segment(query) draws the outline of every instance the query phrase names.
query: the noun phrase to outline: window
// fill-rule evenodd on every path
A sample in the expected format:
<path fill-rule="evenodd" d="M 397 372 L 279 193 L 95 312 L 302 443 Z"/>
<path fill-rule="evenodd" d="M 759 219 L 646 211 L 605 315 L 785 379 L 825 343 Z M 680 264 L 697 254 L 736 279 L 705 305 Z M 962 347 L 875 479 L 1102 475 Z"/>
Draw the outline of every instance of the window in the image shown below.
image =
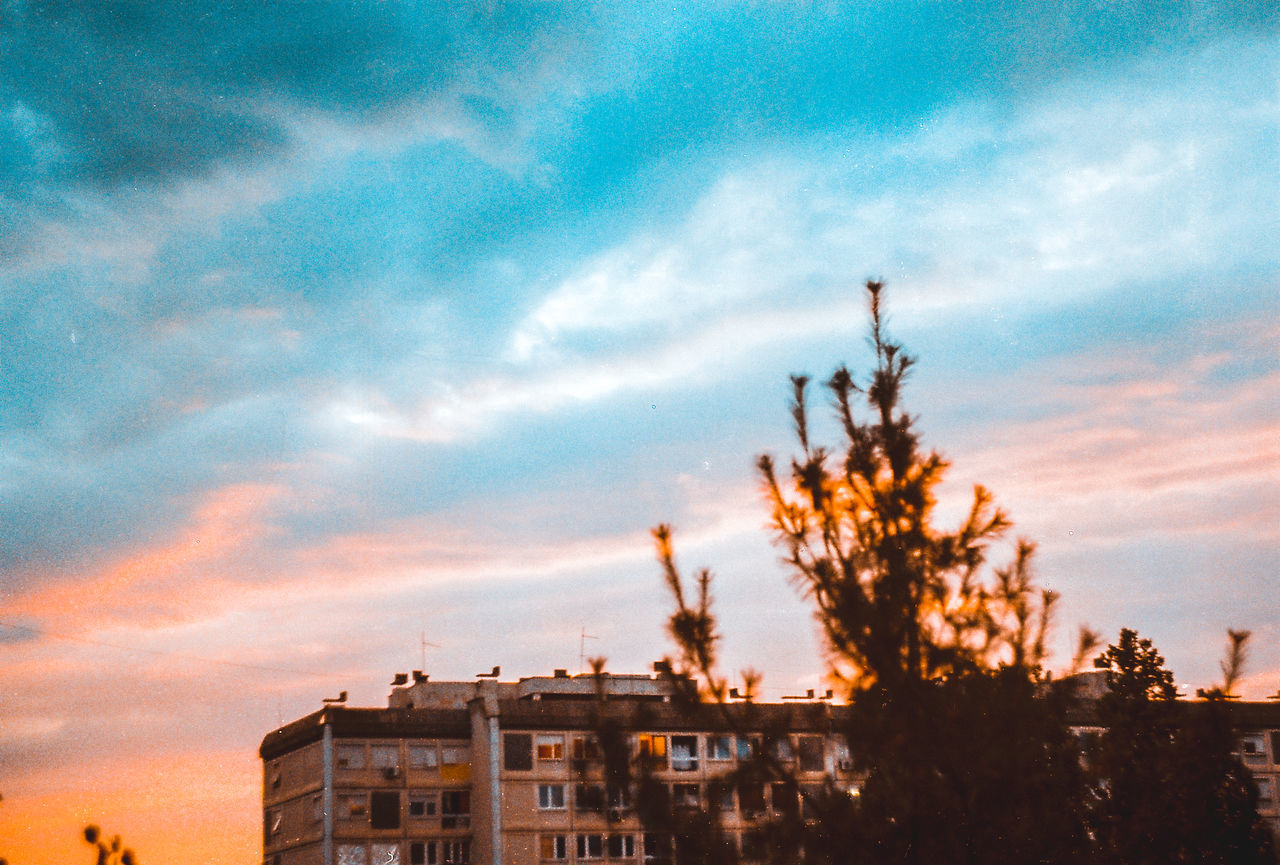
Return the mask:
<path fill-rule="evenodd" d="M 743 815 L 759 815 L 765 811 L 764 784 L 756 782 L 741 782 L 738 786 L 738 797 Z"/>
<path fill-rule="evenodd" d="M 1266 757 L 1264 740 L 1262 734 L 1248 734 L 1240 738 L 1240 752 L 1245 762 L 1252 764 L 1264 762 Z"/>
<path fill-rule="evenodd" d="M 753 737 L 737 737 L 737 751 L 739 760 L 748 760 L 760 752 L 759 740 Z"/>
<path fill-rule="evenodd" d="M 795 816 L 798 811 L 798 799 L 796 790 L 784 782 L 775 782 L 770 785 L 771 789 L 771 796 L 774 813 L 786 816 Z"/>
<path fill-rule="evenodd" d="M 434 768 L 438 765 L 436 746 L 432 745 L 413 745 L 408 748 L 408 759 L 410 767 L 419 769 Z"/>
<path fill-rule="evenodd" d="M 365 750 L 363 745 L 338 745 L 335 750 L 336 766 L 341 769 L 365 769 Z"/>
<path fill-rule="evenodd" d="M 610 859 L 629 858 L 635 857 L 635 840 L 633 835 L 626 834 L 608 836 L 607 843 L 608 855 Z"/>
<path fill-rule="evenodd" d="M 721 735 L 708 735 L 706 739 L 707 760 L 720 761 L 732 760 L 732 737 Z"/>
<path fill-rule="evenodd" d="M 689 808 L 694 809 L 699 808 L 701 799 L 699 784 L 673 784 L 672 789 L 672 805 L 676 808 Z"/>
<path fill-rule="evenodd" d="M 269 840 L 281 830 L 283 815 L 280 810 L 273 810 L 267 812 L 264 822 L 265 831 L 264 836 Z"/>
<path fill-rule="evenodd" d="M 800 772 L 820 772 L 824 770 L 824 744 L 821 736 L 799 736 L 797 742 L 797 748 Z"/>
<path fill-rule="evenodd" d="M 802 816 L 807 820 L 813 820 L 819 817 L 817 804 L 823 793 L 823 786 L 819 784 L 802 784 L 801 789 L 801 800 Z"/>
<path fill-rule="evenodd" d="M 718 780 L 711 783 L 709 797 L 721 812 L 733 812 L 735 808 L 735 798 L 732 784 L 724 780 Z"/>
<path fill-rule="evenodd" d="M 607 792 L 607 804 L 610 809 L 619 809 L 624 810 L 631 808 L 631 801 L 628 789 L 626 787 L 615 785 L 608 785 Z"/>
<path fill-rule="evenodd" d="M 565 786 L 560 784 L 539 784 L 538 789 L 538 807 L 543 810 L 561 810 L 565 808 Z"/>
<path fill-rule="evenodd" d="M 773 752 L 776 759 L 784 762 L 788 762 L 794 759 L 794 750 L 791 742 L 788 737 L 783 736 L 774 741 L 773 746 Z"/>
<path fill-rule="evenodd" d="M 337 797 L 337 815 L 339 819 L 362 819 L 368 814 L 368 800 L 366 794 L 344 794 Z"/>
<path fill-rule="evenodd" d="M 564 737 L 560 735 L 538 735 L 536 739 L 536 754 L 539 761 L 549 760 L 563 760 Z"/>
<path fill-rule="evenodd" d="M 573 759 L 579 761 L 597 761 L 601 759 L 601 754 L 598 742 L 595 737 L 588 737 L 578 736 L 573 738 Z"/>
<path fill-rule="evenodd" d="M 441 865 L 469 865 L 469 841 L 463 840 L 441 842 Z"/>
<path fill-rule="evenodd" d="M 1271 808 L 1274 804 L 1274 781 L 1270 778 L 1256 779 L 1259 807 L 1265 809 Z"/>
<path fill-rule="evenodd" d="M 698 767 L 698 753 L 697 744 L 698 740 L 696 736 L 671 736 L 671 769 L 678 771 L 696 771 Z"/>
<path fill-rule="evenodd" d="M 599 859 L 603 857 L 604 847 L 604 836 L 600 834 L 578 834 L 577 839 L 577 856 L 578 860 L 587 859 Z"/>
<path fill-rule="evenodd" d="M 567 838 L 563 835 L 545 835 L 540 837 L 540 857 L 544 860 L 563 860 L 568 857 Z"/>
<path fill-rule="evenodd" d="M 638 753 L 641 758 L 662 767 L 666 766 L 666 737 L 662 735 L 644 734 L 638 734 L 637 739 Z"/>
<path fill-rule="evenodd" d="M 469 819 L 470 811 L 470 792 L 466 790 L 446 790 L 441 793 L 441 811 L 442 817 L 441 824 L 443 829 L 469 828 L 470 823 Z"/>
<path fill-rule="evenodd" d="M 669 836 L 647 833 L 643 837 L 643 852 L 645 865 L 668 865 L 672 860 L 672 844 Z"/>
<path fill-rule="evenodd" d="M 600 812 L 604 810 L 605 802 L 605 790 L 603 786 L 594 784 L 578 784 L 575 789 L 575 807 L 578 811 L 591 812 Z"/>
<path fill-rule="evenodd" d="M 506 733 L 504 737 L 504 769 L 511 771 L 530 771 L 533 767 L 532 735 L 522 733 Z"/>
<path fill-rule="evenodd" d="M 378 791 L 371 794 L 370 820 L 371 829 L 400 829 L 400 793 Z M 379 865 L 375 861 L 374 865 Z"/>
<path fill-rule="evenodd" d="M 370 849 L 371 855 L 371 865 L 401 865 L 399 844 L 372 844 Z"/>
<path fill-rule="evenodd" d="M 428 841 L 426 842 L 415 842 L 410 844 L 410 865 L 437 865 L 437 850 L 435 841 Z"/>
<path fill-rule="evenodd" d="M 461 765 L 469 763 L 469 758 L 468 749 L 461 747 L 446 747 L 442 746 L 440 750 L 440 760 L 442 764 L 446 766 L 455 765 Z"/>
<path fill-rule="evenodd" d="M 316 794 L 311 797 L 311 822 L 321 822 L 324 818 L 324 802 L 322 794 Z"/>
<path fill-rule="evenodd" d="M 368 865 L 365 846 L 361 845 L 342 844 L 337 846 L 337 865 Z"/>
<path fill-rule="evenodd" d="M 374 768 L 381 769 L 396 768 L 399 764 L 399 758 L 398 747 L 394 745 L 375 745 L 371 747 L 371 762 Z"/>
<path fill-rule="evenodd" d="M 437 799 L 434 793 L 423 791 L 414 791 L 409 794 L 408 812 L 410 817 L 422 818 L 435 816 L 437 812 Z"/>

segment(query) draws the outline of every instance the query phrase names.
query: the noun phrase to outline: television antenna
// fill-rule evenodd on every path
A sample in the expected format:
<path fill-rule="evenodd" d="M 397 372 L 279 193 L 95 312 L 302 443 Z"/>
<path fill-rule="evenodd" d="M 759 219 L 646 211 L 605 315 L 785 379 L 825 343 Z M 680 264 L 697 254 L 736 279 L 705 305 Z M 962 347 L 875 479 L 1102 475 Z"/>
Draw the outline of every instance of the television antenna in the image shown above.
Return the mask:
<path fill-rule="evenodd" d="M 588 639 L 598 640 L 600 637 L 593 635 L 586 634 L 584 626 L 580 634 L 580 673 L 585 673 L 585 640 Z"/>

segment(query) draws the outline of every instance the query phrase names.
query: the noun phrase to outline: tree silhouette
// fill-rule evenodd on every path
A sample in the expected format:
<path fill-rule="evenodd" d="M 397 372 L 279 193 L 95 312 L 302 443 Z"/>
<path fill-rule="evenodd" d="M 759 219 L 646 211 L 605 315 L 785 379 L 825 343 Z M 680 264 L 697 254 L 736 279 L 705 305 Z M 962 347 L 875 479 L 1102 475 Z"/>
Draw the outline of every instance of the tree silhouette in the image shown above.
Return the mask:
<path fill-rule="evenodd" d="M 931 862 L 1077 862 L 1084 843 L 1080 770 L 1065 720 L 1065 696 L 1039 680 L 1055 593 L 1037 590 L 1032 575 L 1033 545 L 1020 540 L 1012 561 L 999 569 L 987 565 L 987 550 L 1011 525 L 988 491 L 975 486 L 967 516 L 955 530 L 939 529 L 932 520 L 937 488 L 948 465 L 938 453 L 921 451 L 914 419 L 899 406 L 902 389 L 914 360 L 884 333 L 881 282 L 866 282 L 876 363 L 865 385 L 843 366 L 826 383 L 845 440 L 837 452 L 811 441 L 806 376 L 793 376 L 792 416 L 800 450 L 784 478 L 770 455 L 758 459 L 776 535 L 797 586 L 814 604 L 832 677 L 841 684 L 852 709 L 845 737 L 865 782 L 858 797 L 821 795 L 829 818 L 800 827 L 807 861 Z M 674 559 L 669 528 L 654 530 L 666 580 L 677 607 L 668 627 L 679 651 L 678 670 L 701 680 L 708 696 L 723 700 L 726 683 L 715 667 L 716 626 L 711 610 L 709 572 L 695 576 L 696 592 L 686 592 Z"/>
<path fill-rule="evenodd" d="M 113 836 L 108 842 L 97 825 L 90 825 L 85 827 L 83 834 L 85 841 L 96 848 L 96 865 L 137 865 L 137 857 L 131 849 L 123 848 L 121 839 L 119 835 Z"/>
<path fill-rule="evenodd" d="M 1097 703 L 1098 722 L 1105 728 L 1090 759 L 1095 772 L 1091 824 L 1097 841 L 1099 862 L 1138 865 L 1162 863 L 1200 863 L 1204 865 L 1247 865 L 1275 862 L 1270 836 L 1257 813 L 1257 792 L 1251 775 L 1235 755 L 1235 738 L 1232 729 L 1230 695 L 1243 670 L 1248 632 L 1230 630 L 1228 650 L 1221 667 L 1224 678 L 1221 686 L 1198 692 L 1198 702 L 1178 702 L 1172 676 L 1151 641 L 1123 628 L 1119 640 L 1094 662 L 1107 672 L 1108 691 Z"/>

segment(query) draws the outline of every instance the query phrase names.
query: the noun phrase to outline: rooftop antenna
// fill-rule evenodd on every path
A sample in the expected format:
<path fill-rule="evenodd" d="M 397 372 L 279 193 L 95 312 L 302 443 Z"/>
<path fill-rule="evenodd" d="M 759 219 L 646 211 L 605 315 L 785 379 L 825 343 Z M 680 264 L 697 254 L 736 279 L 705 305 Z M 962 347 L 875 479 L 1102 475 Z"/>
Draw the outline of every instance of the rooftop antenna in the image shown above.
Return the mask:
<path fill-rule="evenodd" d="M 426 671 L 427 667 L 425 662 L 426 654 L 426 650 L 428 646 L 438 648 L 441 646 L 432 642 L 427 641 L 425 635 L 425 631 L 422 631 L 420 640 L 421 648 L 421 669 Z"/>
<path fill-rule="evenodd" d="M 600 639 L 598 636 L 586 634 L 585 627 L 582 627 L 580 635 L 580 673 L 585 673 L 585 639 Z"/>

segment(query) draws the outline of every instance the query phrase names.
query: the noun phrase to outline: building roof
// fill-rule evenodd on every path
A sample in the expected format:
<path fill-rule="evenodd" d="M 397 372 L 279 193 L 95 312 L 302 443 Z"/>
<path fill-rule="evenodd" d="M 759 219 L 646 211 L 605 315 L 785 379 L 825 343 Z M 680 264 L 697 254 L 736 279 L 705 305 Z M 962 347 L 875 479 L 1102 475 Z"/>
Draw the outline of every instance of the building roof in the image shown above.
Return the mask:
<path fill-rule="evenodd" d="M 269 733 L 264 739 L 259 750 L 262 759 L 271 759 L 321 739 L 325 724 L 330 725 L 335 737 L 390 738 L 445 738 L 466 739 L 470 737 L 470 724 L 467 710 L 454 709 L 391 709 L 330 706 L 306 716 Z"/>

